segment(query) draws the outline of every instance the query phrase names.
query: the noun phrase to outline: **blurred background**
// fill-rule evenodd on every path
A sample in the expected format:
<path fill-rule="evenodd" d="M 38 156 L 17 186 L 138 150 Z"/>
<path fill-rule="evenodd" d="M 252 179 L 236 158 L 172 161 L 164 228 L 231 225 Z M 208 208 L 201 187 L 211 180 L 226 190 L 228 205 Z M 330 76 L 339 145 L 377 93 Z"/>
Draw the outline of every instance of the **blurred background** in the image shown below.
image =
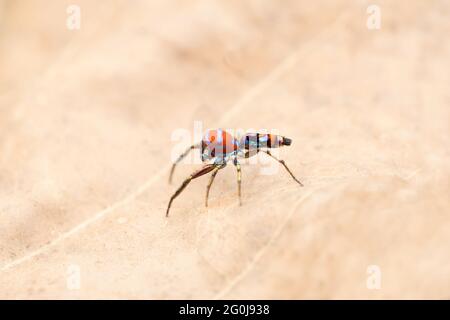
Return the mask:
<path fill-rule="evenodd" d="M 450 89 L 450 2 L 444 0 L 384 1 L 238 1 L 180 0 L 166 1 L 122 0 L 0 0 L 0 298 L 50 298 L 189 299 L 238 298 L 243 299 L 450 298 Z M 177 129 L 193 130 L 194 121 L 201 121 L 204 127 L 275 129 L 294 140 L 292 146 L 281 151 L 281 156 L 306 186 L 300 189 L 282 169 L 277 175 L 261 175 L 257 165 L 243 165 L 243 207 L 238 206 L 234 166 L 221 170 L 211 191 L 209 208 L 203 208 L 207 176 L 194 181 L 174 203 L 169 220 L 164 217 L 169 195 L 196 166 L 183 164 L 176 173 L 174 186 L 167 183 L 173 141 L 170 136 Z"/>

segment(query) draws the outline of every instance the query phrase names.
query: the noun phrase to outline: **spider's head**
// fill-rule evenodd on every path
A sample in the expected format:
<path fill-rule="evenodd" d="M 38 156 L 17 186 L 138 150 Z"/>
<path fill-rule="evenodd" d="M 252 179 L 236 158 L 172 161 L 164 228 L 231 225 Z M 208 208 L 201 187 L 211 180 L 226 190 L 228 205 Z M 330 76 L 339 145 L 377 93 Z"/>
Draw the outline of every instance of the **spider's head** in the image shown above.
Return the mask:
<path fill-rule="evenodd" d="M 208 143 L 204 140 L 203 139 L 201 146 L 201 158 L 202 162 L 204 162 L 214 158 L 214 155 L 215 151 L 213 147 L 212 149 L 208 147 Z"/>
<path fill-rule="evenodd" d="M 238 148 L 238 143 L 231 134 L 222 129 L 218 129 L 214 130 L 208 130 L 205 134 L 202 140 L 201 147 L 201 155 L 202 161 L 206 161 L 214 158 L 221 159 L 225 159 L 235 152 Z"/>

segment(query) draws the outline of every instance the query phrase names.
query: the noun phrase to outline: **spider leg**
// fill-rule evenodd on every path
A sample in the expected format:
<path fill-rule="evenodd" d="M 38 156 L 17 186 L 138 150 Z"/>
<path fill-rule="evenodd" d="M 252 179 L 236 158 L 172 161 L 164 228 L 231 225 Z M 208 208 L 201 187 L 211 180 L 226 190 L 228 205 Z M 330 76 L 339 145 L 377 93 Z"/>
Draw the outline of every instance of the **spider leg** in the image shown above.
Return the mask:
<path fill-rule="evenodd" d="M 237 172 L 238 191 L 239 203 L 240 207 L 242 205 L 241 194 L 241 166 L 237 159 L 238 158 L 234 158 L 233 164 L 236 166 Z"/>
<path fill-rule="evenodd" d="M 293 174 L 287 166 L 284 161 L 277 158 L 273 155 L 267 150 L 260 150 L 263 152 L 267 154 L 280 163 L 281 163 L 291 176 L 300 186 L 304 186 L 303 185 Z"/>
<path fill-rule="evenodd" d="M 172 181 L 173 174 L 176 166 L 179 162 L 180 162 L 189 154 L 191 150 L 200 148 L 200 143 L 198 143 L 191 146 L 182 153 L 173 164 L 170 172 L 169 181 L 169 185 Z"/>
<path fill-rule="evenodd" d="M 187 177 L 178 189 L 177 189 L 170 199 L 167 209 L 166 213 L 166 217 L 168 216 L 171 205 L 173 201 L 187 186 L 192 180 L 208 173 L 212 171 L 219 166 L 216 164 L 206 164 L 200 169 L 191 174 L 188 178 Z"/>
<path fill-rule="evenodd" d="M 207 186 L 205 202 L 205 206 L 208 207 L 208 201 L 210 189 L 214 180 L 216 175 L 217 175 L 218 171 L 226 166 L 226 164 L 223 164 L 223 165 L 216 167 L 213 171 L 208 184 Z"/>

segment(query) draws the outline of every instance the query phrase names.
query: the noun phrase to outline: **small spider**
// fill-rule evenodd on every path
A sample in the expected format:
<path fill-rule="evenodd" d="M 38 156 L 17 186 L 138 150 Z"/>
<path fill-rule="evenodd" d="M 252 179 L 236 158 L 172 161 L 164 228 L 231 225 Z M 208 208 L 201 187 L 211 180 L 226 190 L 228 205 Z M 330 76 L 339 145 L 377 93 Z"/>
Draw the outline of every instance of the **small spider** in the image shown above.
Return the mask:
<path fill-rule="evenodd" d="M 228 161 L 232 160 L 237 170 L 237 176 L 239 203 L 241 206 L 241 167 L 238 161 L 238 157 L 247 158 L 254 156 L 260 151 L 268 155 L 283 165 L 294 180 L 301 186 L 303 185 L 293 174 L 286 165 L 284 161 L 277 158 L 265 149 L 291 145 L 292 140 L 283 136 L 271 134 L 247 133 L 240 139 L 236 139 L 229 133 L 221 129 L 207 131 L 201 142 L 193 145 L 186 150 L 174 163 L 171 169 L 169 180 L 170 184 L 176 165 L 194 149 L 201 149 L 201 158 L 203 162 L 212 161 L 190 175 L 181 185 L 171 197 L 166 212 L 166 217 L 168 216 L 171 205 L 173 201 L 186 187 L 192 180 L 208 173 L 212 172 L 209 182 L 207 186 L 205 205 L 207 208 L 210 188 L 219 170 L 224 168 Z"/>

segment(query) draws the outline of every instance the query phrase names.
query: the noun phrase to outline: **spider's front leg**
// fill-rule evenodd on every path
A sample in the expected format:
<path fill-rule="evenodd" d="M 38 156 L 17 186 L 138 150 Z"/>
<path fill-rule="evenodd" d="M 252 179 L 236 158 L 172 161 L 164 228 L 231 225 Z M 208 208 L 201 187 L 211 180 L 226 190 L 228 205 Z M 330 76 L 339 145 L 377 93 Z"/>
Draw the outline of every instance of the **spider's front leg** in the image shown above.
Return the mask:
<path fill-rule="evenodd" d="M 226 163 L 225 163 L 218 165 L 213 171 L 208 184 L 207 187 L 205 201 L 205 206 L 208 207 L 208 202 L 210 189 L 215 178 L 215 177 L 220 169 L 223 169 L 226 165 Z"/>
<path fill-rule="evenodd" d="M 236 166 L 237 172 L 238 191 L 239 203 L 240 207 L 242 205 L 241 194 L 241 168 L 240 164 L 237 159 L 237 157 L 236 156 L 233 160 L 233 164 Z"/>
<path fill-rule="evenodd" d="M 171 197 L 168 205 L 166 213 L 166 217 L 169 215 L 169 211 L 172 203 L 175 198 L 183 191 L 192 180 L 208 173 L 212 171 L 221 165 L 215 164 L 206 164 L 200 169 L 191 174 L 188 178 L 186 178 L 182 184 Z"/>
<path fill-rule="evenodd" d="M 173 175 L 176 165 L 184 159 L 190 152 L 191 151 L 195 149 L 198 149 L 202 146 L 200 145 L 202 144 L 198 143 L 196 144 L 195 144 L 186 149 L 177 159 L 172 165 L 169 177 L 169 184 L 170 182 L 171 184 Z"/>

